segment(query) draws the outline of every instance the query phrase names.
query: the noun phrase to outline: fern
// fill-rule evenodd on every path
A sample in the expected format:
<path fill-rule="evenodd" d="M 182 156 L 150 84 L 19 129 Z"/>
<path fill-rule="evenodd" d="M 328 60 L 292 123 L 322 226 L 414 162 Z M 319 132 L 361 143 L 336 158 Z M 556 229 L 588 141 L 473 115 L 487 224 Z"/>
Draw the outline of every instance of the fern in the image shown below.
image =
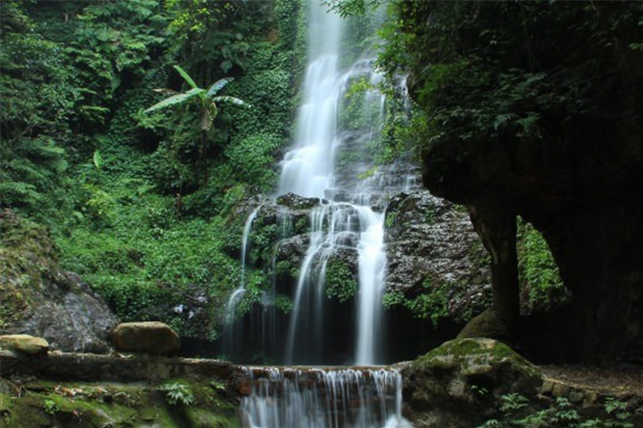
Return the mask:
<path fill-rule="evenodd" d="M 159 387 L 159 390 L 164 392 L 167 402 L 171 405 L 183 405 L 187 406 L 192 404 L 194 402 L 194 398 L 193 394 L 187 385 L 177 382 L 169 382 Z"/>

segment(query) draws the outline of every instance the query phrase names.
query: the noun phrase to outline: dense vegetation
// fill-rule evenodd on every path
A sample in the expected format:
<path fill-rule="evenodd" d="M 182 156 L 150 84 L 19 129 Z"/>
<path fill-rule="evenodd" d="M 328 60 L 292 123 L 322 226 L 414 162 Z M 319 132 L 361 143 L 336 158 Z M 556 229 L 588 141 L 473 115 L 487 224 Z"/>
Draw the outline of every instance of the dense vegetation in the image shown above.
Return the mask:
<path fill-rule="evenodd" d="M 232 212 L 247 195 L 273 190 L 279 151 L 289 139 L 294 85 L 302 69 L 305 53 L 302 2 L 291 0 L 268 2 L 224 1 L 136 0 L 90 2 L 9 1 L 1 3 L 0 102 L 1 139 L 0 152 L 0 203 L 47 226 L 55 237 L 63 267 L 79 273 L 100 292 L 122 319 L 162 319 L 186 335 L 216 334 L 211 325 L 218 299 L 237 284 L 239 276 L 238 250 L 243 219 Z M 202 138 L 197 104 L 147 113 L 143 111 L 164 98 L 153 91 L 160 88 L 182 92 L 191 89 L 172 66 L 179 65 L 203 86 L 224 78 L 230 83 L 216 95 L 242 98 L 251 108 L 222 104 Z"/>

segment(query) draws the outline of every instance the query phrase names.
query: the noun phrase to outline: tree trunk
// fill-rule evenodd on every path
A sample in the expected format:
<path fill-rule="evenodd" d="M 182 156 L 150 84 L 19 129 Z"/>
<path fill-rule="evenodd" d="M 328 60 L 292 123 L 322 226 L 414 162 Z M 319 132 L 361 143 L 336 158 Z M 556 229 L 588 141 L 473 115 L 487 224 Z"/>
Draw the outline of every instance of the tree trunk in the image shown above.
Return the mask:
<path fill-rule="evenodd" d="M 201 130 L 201 140 L 199 150 L 198 167 L 202 170 L 203 178 L 203 182 L 202 187 L 206 188 L 209 180 L 208 171 L 206 152 L 207 135 L 207 131 Z"/>

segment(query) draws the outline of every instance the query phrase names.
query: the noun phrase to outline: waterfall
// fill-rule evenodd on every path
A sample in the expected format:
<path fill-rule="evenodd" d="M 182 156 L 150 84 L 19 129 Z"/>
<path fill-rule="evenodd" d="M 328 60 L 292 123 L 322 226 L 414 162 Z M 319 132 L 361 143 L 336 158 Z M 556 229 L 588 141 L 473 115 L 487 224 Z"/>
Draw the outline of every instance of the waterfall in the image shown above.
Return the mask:
<path fill-rule="evenodd" d="M 372 52 L 357 57 L 355 50 L 344 52 L 347 44 L 341 40 L 345 22 L 337 14 L 327 11 L 321 2 L 312 2 L 310 8 L 308 62 L 302 86 L 302 103 L 297 113 L 292 147 L 283 158 L 278 192 L 273 204 L 268 203 L 252 212 L 244 227 L 240 285 L 231 295 L 225 310 L 226 327 L 223 333 L 223 353 L 229 357 L 261 361 L 261 354 L 271 362 L 290 364 L 329 364 L 329 359 L 335 364 L 375 365 L 388 362 L 384 351 L 385 324 L 381 301 L 385 288 L 387 262 L 384 242 L 384 207 L 391 195 L 415 188 L 416 169 L 405 167 L 406 173 L 401 173 L 398 165 L 376 166 L 373 147 L 378 145 L 386 119 L 386 97 L 377 87 L 385 77 L 374 68 L 375 59 Z M 278 204 L 281 197 L 292 198 L 309 198 L 301 204 L 309 210 L 307 237 L 299 237 L 299 248 L 306 248 L 303 255 L 300 249 L 294 254 L 301 258 L 298 281 L 277 281 L 276 253 L 271 255 L 273 277 L 270 291 L 265 285 L 262 296 L 246 293 L 246 263 L 250 232 L 257 216 L 261 215 L 262 225 L 266 216 L 281 229 L 280 239 L 289 239 L 295 229 L 302 235 L 301 210 L 297 212 L 299 226 L 295 228 L 288 208 Z M 340 299 L 339 303 L 328 298 L 338 281 L 337 263 L 349 266 L 356 287 L 344 272 L 340 279 L 349 288 L 341 291 L 355 298 L 353 311 Z M 253 306 L 248 316 L 235 320 L 238 304 L 252 300 Z M 404 97 L 407 91 L 404 77 L 398 77 L 394 83 L 394 91 Z M 287 303 L 289 312 L 277 310 L 275 305 Z M 244 345 L 244 352 L 240 352 L 238 344 Z M 351 65 L 347 57 L 356 58 Z M 327 282 L 329 274 L 335 282 Z"/>
<path fill-rule="evenodd" d="M 390 195 L 415 186 L 411 174 L 395 179 L 385 171 L 378 172 L 374 165 L 371 143 L 380 137 L 386 118 L 386 97 L 374 88 L 383 80 L 383 75 L 374 70 L 373 57 L 361 56 L 352 64 L 344 64 L 348 53 L 341 51 L 344 21 L 337 15 L 326 10 L 320 1 L 310 4 L 308 64 L 303 81 L 303 102 L 297 113 L 293 146 L 284 156 L 275 207 L 267 217 L 275 218 L 283 240 L 292 234 L 294 221 L 281 210 L 278 202 L 281 197 L 305 198 L 309 226 L 307 236 L 297 235 L 307 246 L 299 265 L 299 276 L 296 284 L 279 284 L 273 279 L 271 291 L 264 291 L 259 307 L 256 303 L 250 322 L 259 314 L 259 329 L 249 330 L 246 340 L 260 332 L 262 350 L 279 363 L 305 365 L 328 365 L 328 348 L 333 350 L 332 360 L 363 366 L 358 368 L 245 368 L 245 376 L 251 385 L 242 401 L 243 423 L 246 428 L 277 428 L 286 427 L 309 428 L 411 428 L 411 424 L 402 417 L 402 379 L 395 369 L 374 366 L 385 362 L 383 337 L 385 333 L 381 301 L 385 288 L 386 264 L 383 206 Z M 339 311 L 337 302 L 331 302 L 326 293 L 330 286 L 327 282 L 338 260 L 350 269 L 356 284 L 354 307 Z M 226 312 L 231 321 L 245 292 L 246 255 L 251 228 L 261 206 L 247 220 L 242 243 L 241 285 L 231 296 Z M 340 115 L 348 109 L 357 96 L 362 109 L 359 126 L 347 125 Z M 292 305 L 289 315 L 274 315 L 278 289 L 289 294 Z M 355 96 L 350 89 L 357 82 L 365 82 L 367 89 Z M 272 271 L 276 272 L 276 256 L 272 256 Z M 231 329 L 223 335 L 242 336 Z M 277 346 L 283 346 L 283 352 L 270 353 Z M 350 280 L 340 276 L 340 287 Z M 299 210 L 298 224 L 305 219 Z"/>
<path fill-rule="evenodd" d="M 304 101 L 298 113 L 294 148 L 286 154 L 283 162 L 279 193 L 292 192 L 301 196 L 323 198 L 327 201 L 311 212 L 310 244 L 301 267 L 299 279 L 294 296 L 285 355 L 285 363 L 324 363 L 314 359 L 323 343 L 324 292 L 327 259 L 339 248 L 347 247 L 346 242 L 353 242 L 353 250 L 357 252 L 359 286 L 355 335 L 357 339 L 353 351 L 353 362 L 357 364 L 374 364 L 383 362 L 379 344 L 380 310 L 386 262 L 383 241 L 383 214 L 374 212 L 368 204 L 371 200 L 372 186 L 366 185 L 357 177 L 373 166 L 360 161 L 348 172 L 349 177 L 338 177 L 335 162 L 336 154 L 347 143 L 343 141 L 337 118 L 341 103 L 351 81 L 361 78 L 374 85 L 381 81 L 382 75 L 373 71 L 372 59 L 360 59 L 345 71 L 340 70 L 342 21 L 335 13 L 328 13 L 318 6 L 311 5 L 311 23 L 309 61 L 303 84 Z M 360 133 L 361 144 L 367 142 L 381 127 L 384 114 L 384 95 L 369 89 L 364 94 L 364 106 L 374 106 L 378 112 L 373 123 Z"/>
<path fill-rule="evenodd" d="M 245 368 L 246 375 L 251 383 L 251 393 L 242 400 L 242 418 L 245 427 L 256 428 L 281 428 L 286 427 L 309 428 L 409 428 L 413 426 L 401 416 L 401 376 L 396 370 L 383 368 L 357 369 L 342 368 L 338 369 L 287 369 L 272 367 L 260 369 Z"/>
<path fill-rule="evenodd" d="M 381 357 L 379 336 L 383 334 L 381 314 L 381 299 L 384 291 L 386 258 L 383 241 L 384 235 L 383 213 L 374 213 L 369 207 L 360 207 L 360 219 L 365 228 L 360 235 L 360 240 L 358 245 L 359 277 L 359 284 L 356 363 L 360 365 L 372 365 L 378 363 Z"/>
<path fill-rule="evenodd" d="M 333 185 L 333 152 L 336 134 L 336 116 L 339 93 L 338 78 L 338 64 L 343 20 L 336 13 L 328 13 L 322 5 L 315 2 L 310 5 L 309 44 L 308 53 L 309 61 L 303 85 L 304 101 L 298 112 L 295 137 L 296 145 L 294 149 L 287 153 L 284 160 L 278 194 L 284 194 L 289 192 L 308 197 L 324 197 L 324 191 Z"/>
<path fill-rule="evenodd" d="M 235 329 L 235 317 L 237 308 L 243 297 L 246 291 L 246 275 L 247 253 L 250 235 L 252 229 L 252 225 L 261 207 L 259 205 L 250 215 L 247 219 L 245 225 L 242 239 L 241 262 L 241 271 L 239 287 L 233 291 L 226 305 L 224 312 L 224 316 L 225 330 L 223 335 L 224 339 L 223 350 L 227 356 L 232 356 L 234 349 L 234 342 L 237 335 Z"/>

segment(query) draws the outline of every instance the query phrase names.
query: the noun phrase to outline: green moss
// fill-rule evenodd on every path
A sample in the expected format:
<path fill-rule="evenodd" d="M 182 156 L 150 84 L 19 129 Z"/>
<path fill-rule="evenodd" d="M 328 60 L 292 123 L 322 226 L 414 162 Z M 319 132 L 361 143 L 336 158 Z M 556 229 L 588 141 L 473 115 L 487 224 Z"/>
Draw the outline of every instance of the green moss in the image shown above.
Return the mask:
<path fill-rule="evenodd" d="M 487 339 L 470 339 L 466 338 L 449 341 L 434 349 L 425 355 L 418 358 L 414 363 L 419 366 L 433 365 L 442 358 L 447 357 L 451 358 L 456 361 L 482 354 L 490 355 L 492 360 L 500 361 L 507 358 L 516 359 L 528 363 L 524 359 L 505 344 Z"/>
<path fill-rule="evenodd" d="M 47 229 L 9 211 L 0 213 L 0 273 L 3 278 L 0 282 L 0 328 L 5 328 L 22 319 L 24 313 L 31 305 L 40 289 L 42 283 L 48 281 L 54 281 L 58 274 L 58 265 L 53 243 L 50 238 Z"/>
<path fill-rule="evenodd" d="M 0 392 L 0 426 L 9 428 L 56 427 L 76 426 L 81 427 L 99 427 L 106 426 L 133 427 L 152 425 L 160 427 L 239 427 L 240 423 L 236 415 L 236 405 L 210 384 L 195 380 L 179 379 L 178 382 L 188 385 L 195 398 L 193 404 L 186 406 L 171 406 L 166 403 L 164 397 L 154 386 L 145 384 L 87 383 L 68 383 L 34 382 L 24 385 L 19 396 Z"/>
<path fill-rule="evenodd" d="M 293 304 L 292 299 L 288 296 L 280 294 L 276 296 L 275 301 L 275 306 L 281 311 L 286 314 L 287 314 L 291 312 L 293 308 Z"/>
<path fill-rule="evenodd" d="M 393 212 L 389 212 L 387 211 L 385 218 L 385 229 L 389 229 L 395 226 L 396 224 L 399 213 L 395 211 Z"/>
<path fill-rule="evenodd" d="M 415 318 L 430 320 L 433 325 L 437 326 L 442 320 L 451 316 L 449 309 L 449 302 L 462 286 L 462 284 L 451 282 L 445 282 L 434 285 L 429 277 L 423 280 L 422 286 L 426 291 L 414 297 L 407 297 L 403 292 L 399 291 L 388 292 L 383 295 L 382 302 L 385 308 L 391 309 L 397 306 L 401 306 L 409 310 Z M 462 317 L 467 317 L 469 313 L 457 314 Z"/>

